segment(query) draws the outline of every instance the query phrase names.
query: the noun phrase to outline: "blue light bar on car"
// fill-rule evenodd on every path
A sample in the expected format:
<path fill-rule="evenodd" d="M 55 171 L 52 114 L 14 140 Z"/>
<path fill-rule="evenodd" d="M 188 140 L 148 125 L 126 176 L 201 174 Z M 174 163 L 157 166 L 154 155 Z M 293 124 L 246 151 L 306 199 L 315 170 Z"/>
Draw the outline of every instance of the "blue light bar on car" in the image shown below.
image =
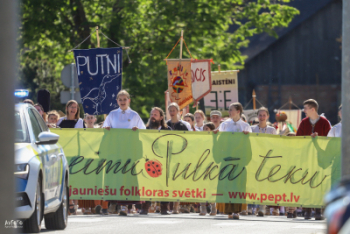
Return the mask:
<path fill-rule="evenodd" d="M 24 89 L 16 89 L 14 93 L 15 97 L 21 98 L 28 97 L 29 93 L 29 91 Z"/>

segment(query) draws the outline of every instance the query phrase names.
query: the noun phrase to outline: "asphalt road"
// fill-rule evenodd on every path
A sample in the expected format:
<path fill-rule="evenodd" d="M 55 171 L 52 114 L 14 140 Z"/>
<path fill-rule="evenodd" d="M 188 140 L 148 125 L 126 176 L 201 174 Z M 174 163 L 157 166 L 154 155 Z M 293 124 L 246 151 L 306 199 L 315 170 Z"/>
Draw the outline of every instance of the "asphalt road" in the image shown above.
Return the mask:
<path fill-rule="evenodd" d="M 129 215 L 126 217 L 115 215 L 102 216 L 100 215 L 83 215 L 69 216 L 69 220 L 68 227 L 63 231 L 52 231 L 46 230 L 43 223 L 42 233 L 79 234 L 110 234 L 119 233 L 131 234 L 136 233 L 140 234 L 150 233 L 154 234 L 159 233 L 175 234 L 190 233 L 212 234 L 221 233 L 234 233 L 271 234 L 275 233 L 292 234 L 314 234 L 325 233 L 326 227 L 325 221 L 305 220 L 302 218 L 290 219 L 280 216 L 257 217 L 253 216 L 241 216 L 240 220 L 228 220 L 226 215 L 218 215 L 214 217 L 208 215 L 204 217 L 194 213 L 163 216 L 158 214 L 153 213 L 146 216 L 137 214 Z"/>

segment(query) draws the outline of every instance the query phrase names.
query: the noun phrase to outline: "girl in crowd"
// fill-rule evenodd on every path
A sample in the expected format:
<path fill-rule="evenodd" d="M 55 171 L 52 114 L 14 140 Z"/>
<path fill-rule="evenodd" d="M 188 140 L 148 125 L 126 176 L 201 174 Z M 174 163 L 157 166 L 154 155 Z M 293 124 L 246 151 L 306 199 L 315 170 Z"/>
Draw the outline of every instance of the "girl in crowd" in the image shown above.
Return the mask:
<path fill-rule="evenodd" d="M 57 126 L 61 128 L 85 128 L 85 125 L 83 119 L 80 118 L 80 108 L 78 104 L 75 100 L 71 100 L 67 102 L 65 112 L 66 110 L 66 116 L 59 119 L 57 123 Z"/>
<path fill-rule="evenodd" d="M 50 111 L 48 114 L 48 124 L 51 124 L 56 125 L 58 121 L 58 120 L 60 117 L 57 111 L 53 110 L 54 111 Z"/>
<path fill-rule="evenodd" d="M 184 121 L 188 122 L 190 125 L 193 131 L 196 131 L 194 124 L 194 118 L 195 118 L 193 114 L 189 113 L 187 113 L 184 117 Z"/>
<path fill-rule="evenodd" d="M 210 122 L 209 122 L 205 124 L 204 123 L 203 130 L 204 131 L 214 131 L 215 130 L 215 126 L 214 123 Z"/>
<path fill-rule="evenodd" d="M 241 119 L 241 116 L 243 112 L 243 107 L 240 102 L 236 102 L 229 105 L 229 114 L 230 118 L 228 119 L 220 125 L 219 130 L 219 131 L 226 132 L 242 132 L 245 134 L 252 132 L 252 130 L 249 124 L 245 122 Z M 239 219 L 239 214 L 242 210 L 242 204 L 234 203 L 226 203 L 225 206 L 225 211 L 229 214 L 228 217 L 230 219 Z"/>
<path fill-rule="evenodd" d="M 66 112 L 66 117 L 63 117 L 59 119 L 57 123 L 57 127 L 64 128 L 85 128 L 84 122 L 80 117 L 79 119 L 80 113 L 80 108 L 78 104 L 75 100 L 71 100 L 67 102 L 65 110 Z M 77 207 L 78 207 L 77 200 L 69 200 L 69 210 L 71 214 L 76 215 Z"/>
<path fill-rule="evenodd" d="M 269 113 L 267 108 L 263 107 L 260 107 L 257 113 L 259 122 L 258 124 L 251 127 L 252 128 L 252 132 L 257 133 L 263 133 L 276 135 L 276 129 L 273 127 L 267 125 L 267 124 L 269 117 Z"/>
<path fill-rule="evenodd" d="M 180 110 L 180 109 L 177 103 L 173 102 L 174 103 L 170 103 L 168 107 L 169 114 L 171 118 L 171 119 L 167 121 L 167 125 L 171 127 L 172 130 L 180 130 L 187 131 L 189 130 L 185 123 L 184 123 L 185 121 L 180 120 L 179 116 Z"/>
<path fill-rule="evenodd" d="M 168 107 L 169 114 L 171 118 L 171 119 L 167 121 L 167 126 L 170 126 L 172 130 L 175 130 L 188 131 L 188 127 L 181 121 L 179 117 L 180 109 L 177 103 L 173 102 L 174 103 L 170 103 Z M 180 202 L 174 202 L 173 205 L 173 210 L 172 214 L 178 214 L 180 213 L 179 208 L 180 210 Z"/>
<path fill-rule="evenodd" d="M 210 122 L 209 122 L 203 125 L 203 131 L 209 132 L 215 130 L 215 126 L 214 123 Z M 206 203 L 200 203 L 200 211 L 199 215 L 206 215 L 207 211 Z M 217 214 L 216 203 L 211 203 L 211 209 L 210 214 L 211 216 L 215 216 Z"/>
<path fill-rule="evenodd" d="M 79 200 L 78 203 L 79 207 L 83 208 L 82 209 L 82 213 L 85 214 L 90 214 L 94 213 L 101 214 L 101 209 L 102 209 L 101 202 L 100 200 Z M 97 120 L 95 115 L 93 115 L 85 114 L 84 117 L 86 128 L 94 128 L 94 125 L 96 121 Z M 105 204 L 105 212 L 102 212 L 104 214 L 108 214 L 107 209 L 108 209 L 108 202 L 106 202 L 107 204 Z"/>
<path fill-rule="evenodd" d="M 56 123 L 57 125 L 58 120 L 60 117 L 57 111 L 53 110 L 54 111 L 50 111 L 47 116 L 48 120 L 47 126 L 50 128 L 56 128 Z"/>
<path fill-rule="evenodd" d="M 259 108 L 259 109 L 257 113 L 259 122 L 258 124 L 251 127 L 253 133 L 258 133 L 271 134 L 276 135 L 276 129 L 273 127 L 267 125 L 267 123 L 269 119 L 269 112 L 267 108 L 263 107 Z M 259 205 L 259 210 L 257 215 L 260 216 L 262 216 L 270 214 L 270 207 L 265 205 Z M 278 207 L 274 206 L 273 209 L 273 214 L 275 215 L 279 215 L 279 211 Z"/>
<path fill-rule="evenodd" d="M 206 117 L 202 110 L 199 110 L 195 111 L 194 115 L 196 123 L 195 127 L 197 131 L 203 131 L 204 123 L 204 122 L 206 119 Z"/>
<path fill-rule="evenodd" d="M 110 112 L 106 118 L 104 122 L 103 127 L 108 130 L 112 128 L 131 129 L 135 131 L 138 129 L 146 129 L 146 127 L 138 113 L 134 111 L 130 108 L 130 101 L 131 101 L 129 93 L 125 90 L 121 90 L 117 95 L 117 101 L 119 108 Z M 118 201 L 118 204 L 121 205 L 119 215 L 126 216 L 128 212 L 128 208 L 130 212 L 133 204 L 140 204 L 143 202 L 137 201 L 131 201 L 127 202 L 123 201 Z"/>
<path fill-rule="evenodd" d="M 45 112 L 44 113 L 44 109 L 42 105 L 38 103 L 37 102 L 34 106 L 39 113 L 41 115 L 45 122 L 47 122 L 47 116 Z"/>

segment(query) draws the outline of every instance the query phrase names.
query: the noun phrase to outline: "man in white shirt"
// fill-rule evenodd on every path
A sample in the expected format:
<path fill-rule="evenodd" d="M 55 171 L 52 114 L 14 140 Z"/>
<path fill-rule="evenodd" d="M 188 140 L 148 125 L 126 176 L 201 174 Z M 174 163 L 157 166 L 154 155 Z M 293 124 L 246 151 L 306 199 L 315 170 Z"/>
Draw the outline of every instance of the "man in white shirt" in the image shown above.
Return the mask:
<path fill-rule="evenodd" d="M 327 136 L 330 137 L 341 137 L 342 135 L 342 124 L 340 121 L 339 123 L 332 127 Z M 342 118 L 342 105 L 340 105 L 339 109 L 339 113 L 338 113 L 341 120 Z"/>

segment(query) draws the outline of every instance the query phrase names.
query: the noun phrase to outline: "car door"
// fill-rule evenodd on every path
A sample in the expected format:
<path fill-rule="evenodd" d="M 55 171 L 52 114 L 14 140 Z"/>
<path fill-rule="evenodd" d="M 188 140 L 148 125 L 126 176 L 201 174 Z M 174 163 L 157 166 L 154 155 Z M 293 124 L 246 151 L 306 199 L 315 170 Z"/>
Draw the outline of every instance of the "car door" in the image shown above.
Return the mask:
<path fill-rule="evenodd" d="M 45 207 L 49 201 L 55 198 L 55 187 L 54 180 L 55 172 L 54 172 L 56 164 L 57 159 L 50 145 L 37 145 L 35 143 L 33 147 L 36 147 L 42 162 L 43 166 L 43 183 L 45 198 Z M 29 119 L 30 119 L 35 139 L 35 141 L 39 141 L 38 135 L 42 132 L 47 130 L 44 126 L 43 128 L 41 121 L 43 121 L 42 118 L 37 111 L 33 108 L 29 108 L 28 111 Z"/>
<path fill-rule="evenodd" d="M 51 175 L 47 173 L 50 173 L 50 159 L 47 154 L 45 148 L 39 145 L 39 146 L 34 143 L 39 140 L 38 135 L 42 132 L 41 128 L 38 122 L 32 109 L 33 108 L 29 108 L 28 107 L 27 112 L 31 126 L 30 130 L 33 134 L 34 138 L 32 141 L 32 146 L 38 153 L 38 155 L 42 164 L 43 175 L 42 182 L 43 189 L 45 196 L 45 201 L 51 198 L 50 195 L 50 188 L 49 183 L 47 179 L 50 178 Z"/>
<path fill-rule="evenodd" d="M 50 191 L 52 194 L 52 198 L 59 199 L 59 193 L 61 185 L 62 179 L 62 175 L 63 165 L 62 158 L 63 154 L 61 153 L 60 148 L 57 144 L 52 144 L 48 145 L 44 145 L 48 152 L 50 159 L 52 172 L 51 170 L 51 178 L 49 179 L 50 183 Z M 42 130 L 43 131 L 49 131 L 48 127 L 43 119 L 37 111 L 33 110 L 33 111 Z"/>

